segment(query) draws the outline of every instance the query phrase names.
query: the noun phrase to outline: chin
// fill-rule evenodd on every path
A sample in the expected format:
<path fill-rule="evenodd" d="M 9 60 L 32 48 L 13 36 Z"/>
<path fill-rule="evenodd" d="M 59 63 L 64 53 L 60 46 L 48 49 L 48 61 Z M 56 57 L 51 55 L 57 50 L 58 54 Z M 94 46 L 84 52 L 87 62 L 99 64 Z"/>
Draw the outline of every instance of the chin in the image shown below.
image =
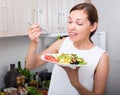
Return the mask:
<path fill-rule="evenodd" d="M 69 37 L 71 41 L 76 42 L 77 40 L 77 38 L 75 37 Z"/>

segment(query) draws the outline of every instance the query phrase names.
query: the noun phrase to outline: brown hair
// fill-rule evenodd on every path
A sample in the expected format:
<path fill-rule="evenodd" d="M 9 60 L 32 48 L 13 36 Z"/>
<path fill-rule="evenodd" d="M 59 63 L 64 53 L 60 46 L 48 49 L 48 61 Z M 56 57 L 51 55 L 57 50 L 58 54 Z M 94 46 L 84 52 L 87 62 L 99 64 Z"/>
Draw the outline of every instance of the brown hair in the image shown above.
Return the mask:
<path fill-rule="evenodd" d="M 70 11 L 70 13 L 75 10 L 83 10 L 87 13 L 88 17 L 89 22 L 90 20 L 91 25 L 95 23 L 93 22 L 97 22 L 98 24 L 98 15 L 97 10 L 93 4 L 89 3 L 82 3 L 75 5 Z M 97 29 L 95 30 L 92 32 L 91 31 L 89 38 L 91 42 L 91 36 L 93 36 Z"/>

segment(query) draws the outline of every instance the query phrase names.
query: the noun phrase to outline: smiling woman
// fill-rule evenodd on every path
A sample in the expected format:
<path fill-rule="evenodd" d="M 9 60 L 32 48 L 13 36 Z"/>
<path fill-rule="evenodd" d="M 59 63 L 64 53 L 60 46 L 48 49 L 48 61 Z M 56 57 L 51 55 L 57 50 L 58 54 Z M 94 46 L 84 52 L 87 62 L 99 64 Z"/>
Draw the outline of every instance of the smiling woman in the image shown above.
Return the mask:
<path fill-rule="evenodd" d="M 76 68 L 75 69 L 56 64 L 54 66 L 52 73 L 49 90 L 48 93 L 50 95 L 99 95 L 104 95 L 104 92 L 106 84 L 108 74 L 109 60 L 106 51 L 97 46 L 94 42 L 92 42 L 91 38 L 94 34 L 95 33 L 98 26 L 98 16 L 97 11 L 94 5 L 90 3 L 81 3 L 76 5 L 70 10 L 67 27 L 67 31 L 69 36 L 58 40 L 56 41 L 52 44 L 46 49 L 37 55 L 36 53 L 38 44 L 38 40 L 37 40 L 41 34 L 41 30 L 39 29 L 39 25 L 32 25 L 28 31 L 29 37 L 31 40 L 30 45 L 26 59 L 26 68 L 29 69 L 33 69 L 46 63 L 47 63 L 47 60 L 44 60 L 39 57 L 41 57 L 46 54 L 55 54 L 59 53 L 70 54 L 74 54 L 82 58 L 87 62 L 88 66 L 80 66 Z M 47 56 L 48 60 L 52 56 Z M 51 60 L 53 61 L 53 56 Z M 63 86 L 64 83 L 64 88 Z"/>

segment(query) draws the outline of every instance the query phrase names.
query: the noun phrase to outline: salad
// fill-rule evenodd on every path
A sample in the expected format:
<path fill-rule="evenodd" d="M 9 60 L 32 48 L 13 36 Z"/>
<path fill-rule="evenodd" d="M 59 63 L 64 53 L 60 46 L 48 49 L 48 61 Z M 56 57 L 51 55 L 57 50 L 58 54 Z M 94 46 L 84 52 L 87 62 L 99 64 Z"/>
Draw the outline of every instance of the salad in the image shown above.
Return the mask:
<path fill-rule="evenodd" d="M 60 53 L 56 54 L 48 54 L 47 56 L 47 53 L 44 57 L 45 59 L 50 61 L 57 62 L 63 64 L 69 64 L 82 65 L 87 64 L 87 63 L 84 59 L 77 56 L 77 54 L 69 54 L 63 53 Z"/>

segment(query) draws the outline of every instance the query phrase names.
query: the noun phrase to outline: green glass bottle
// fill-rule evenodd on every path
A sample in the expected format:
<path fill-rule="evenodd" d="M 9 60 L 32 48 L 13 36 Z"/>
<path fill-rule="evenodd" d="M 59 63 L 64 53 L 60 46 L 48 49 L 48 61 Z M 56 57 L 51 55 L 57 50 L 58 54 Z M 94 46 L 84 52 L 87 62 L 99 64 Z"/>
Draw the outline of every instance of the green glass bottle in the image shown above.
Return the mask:
<path fill-rule="evenodd" d="M 23 71 L 23 69 L 22 71 L 21 62 L 22 61 L 18 61 L 18 72 L 21 76 Z"/>
<path fill-rule="evenodd" d="M 27 77 L 28 79 L 30 76 L 30 71 L 28 69 L 24 68 L 23 71 L 23 75 Z"/>
<path fill-rule="evenodd" d="M 27 87 L 29 83 L 30 79 L 30 69 L 29 71 L 26 67 L 26 60 L 25 62 L 25 66 L 23 70 L 23 73 L 22 73 L 25 77 L 25 86 Z"/>
<path fill-rule="evenodd" d="M 24 67 L 23 71 L 23 75 L 27 77 L 25 78 L 30 78 L 30 70 L 29 70 L 25 67 Z M 26 60 L 25 62 L 25 66 L 26 66 Z"/>

